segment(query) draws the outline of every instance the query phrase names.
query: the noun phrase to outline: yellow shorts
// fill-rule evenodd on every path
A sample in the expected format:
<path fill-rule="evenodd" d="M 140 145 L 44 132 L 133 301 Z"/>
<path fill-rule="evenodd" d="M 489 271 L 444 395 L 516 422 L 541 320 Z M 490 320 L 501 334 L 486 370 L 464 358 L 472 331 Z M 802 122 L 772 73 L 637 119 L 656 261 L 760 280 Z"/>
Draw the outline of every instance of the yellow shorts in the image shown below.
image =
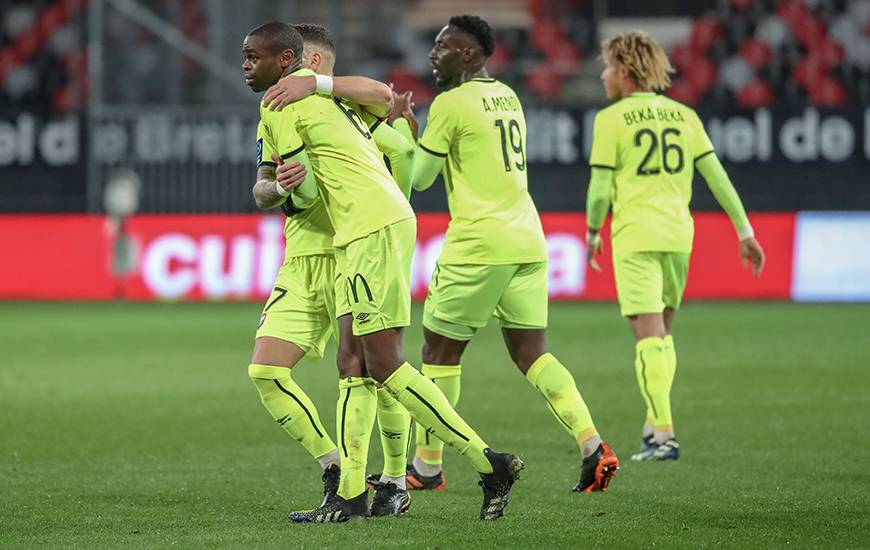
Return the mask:
<path fill-rule="evenodd" d="M 497 317 L 502 328 L 546 328 L 548 313 L 548 293 L 547 262 L 499 265 L 443 264 L 439 262 L 433 275 L 424 307 L 423 325 L 431 331 L 446 337 L 458 340 L 470 340 L 477 329 L 484 327 L 491 316 Z"/>
<path fill-rule="evenodd" d="M 416 241 L 416 219 L 411 218 L 387 226 L 336 250 L 336 257 L 344 276 L 344 293 L 353 315 L 353 334 L 359 336 L 393 328 L 408 326 L 410 322 L 411 293 L 410 288 L 411 265 Z"/>
<path fill-rule="evenodd" d="M 345 271 L 339 263 L 336 257 L 336 266 L 334 280 L 335 306 L 335 317 L 339 318 L 351 313 L 351 304 L 348 298 L 347 285 L 344 274 Z"/>
<path fill-rule="evenodd" d="M 322 358 L 325 346 L 331 335 L 338 335 L 335 311 L 335 258 L 331 255 L 313 255 L 287 258 L 279 270 L 274 289 L 264 307 L 255 337 L 269 336 L 297 344 L 309 357 Z"/>
<path fill-rule="evenodd" d="M 613 261 L 618 298 L 622 316 L 629 316 L 648 313 L 660 313 L 666 308 L 679 309 L 687 278 L 690 254 L 673 252 L 634 252 L 613 255 Z"/>

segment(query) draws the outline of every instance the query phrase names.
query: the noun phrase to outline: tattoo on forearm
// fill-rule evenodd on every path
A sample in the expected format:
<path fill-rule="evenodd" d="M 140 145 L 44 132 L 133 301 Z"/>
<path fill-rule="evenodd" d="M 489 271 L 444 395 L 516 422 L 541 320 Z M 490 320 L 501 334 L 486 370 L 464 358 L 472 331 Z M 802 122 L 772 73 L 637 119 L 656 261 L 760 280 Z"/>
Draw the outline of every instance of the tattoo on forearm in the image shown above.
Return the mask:
<path fill-rule="evenodd" d="M 262 165 L 258 168 L 257 177 L 257 181 L 253 188 L 253 194 L 258 207 L 261 209 L 269 209 L 279 205 L 285 198 L 278 194 L 275 183 L 276 179 L 276 171 L 274 166 Z"/>

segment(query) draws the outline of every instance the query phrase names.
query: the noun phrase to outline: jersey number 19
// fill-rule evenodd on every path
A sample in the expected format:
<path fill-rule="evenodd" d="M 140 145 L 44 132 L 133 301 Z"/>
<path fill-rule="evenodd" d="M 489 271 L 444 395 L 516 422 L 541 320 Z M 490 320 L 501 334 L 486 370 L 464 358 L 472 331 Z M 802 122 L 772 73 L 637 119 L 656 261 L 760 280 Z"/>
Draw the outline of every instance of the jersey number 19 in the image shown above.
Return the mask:
<path fill-rule="evenodd" d="M 514 154 L 520 156 L 519 162 L 512 163 L 522 172 L 525 168 L 525 158 L 523 150 L 522 135 L 517 120 L 513 119 L 508 119 L 506 128 L 505 119 L 499 119 L 495 121 L 495 126 L 500 130 L 501 144 L 505 171 L 510 172 L 512 168 L 511 165 L 511 160 L 508 149 L 508 143 Z"/>

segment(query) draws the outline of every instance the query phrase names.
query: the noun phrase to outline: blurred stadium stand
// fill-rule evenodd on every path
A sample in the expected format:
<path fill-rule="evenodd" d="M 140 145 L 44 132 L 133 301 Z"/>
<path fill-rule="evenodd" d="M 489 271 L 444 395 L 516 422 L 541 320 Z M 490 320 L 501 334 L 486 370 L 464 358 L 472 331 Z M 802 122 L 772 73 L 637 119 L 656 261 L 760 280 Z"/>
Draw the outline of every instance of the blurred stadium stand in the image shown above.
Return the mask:
<path fill-rule="evenodd" d="M 593 109 L 605 105 L 597 56 L 600 39 L 619 30 L 646 28 L 667 48 L 678 73 L 668 95 L 697 107 L 708 123 L 722 155 L 751 209 L 860 208 L 870 207 L 870 191 L 865 184 L 870 146 L 866 139 L 870 98 L 870 0 L 726 0 L 634 2 L 627 0 L 337 0 L 239 3 L 225 0 L 1 0 L 0 5 L 0 212 L 102 211 L 102 190 L 107 179 L 119 168 L 132 168 L 142 179 L 142 212 L 247 212 L 255 209 L 248 192 L 253 174 L 253 134 L 256 121 L 255 96 L 241 84 L 239 47 L 246 32 L 264 20 L 313 21 L 328 25 L 336 36 L 339 52 L 338 73 L 362 73 L 415 92 L 422 117 L 434 91 L 427 56 L 435 34 L 453 13 L 478 13 L 496 28 L 497 49 L 489 64 L 490 72 L 515 88 L 523 99 L 529 119 L 529 151 L 532 194 L 543 209 L 581 209 L 587 173 L 584 159 Z M 435 190 L 414 197 L 415 206 L 426 211 L 446 208 L 442 192 Z M 702 209 L 716 206 L 702 187 L 694 205 Z M 826 177 L 832 162 L 838 163 L 838 181 Z"/>

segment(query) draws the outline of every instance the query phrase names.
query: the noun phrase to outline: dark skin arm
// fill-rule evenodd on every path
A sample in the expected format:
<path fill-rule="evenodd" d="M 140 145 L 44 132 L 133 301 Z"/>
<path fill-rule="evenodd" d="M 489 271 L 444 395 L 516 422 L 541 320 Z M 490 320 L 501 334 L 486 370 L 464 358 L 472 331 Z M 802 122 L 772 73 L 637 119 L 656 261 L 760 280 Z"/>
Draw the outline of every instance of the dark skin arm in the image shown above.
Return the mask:
<path fill-rule="evenodd" d="M 257 181 L 253 187 L 252 191 L 257 207 L 262 210 L 268 210 L 281 204 L 287 199 L 277 192 L 276 184 L 277 176 L 277 167 L 267 164 L 262 164 L 257 171 Z M 277 164 L 286 166 L 281 184 L 282 188 L 289 192 L 299 186 L 305 178 L 306 170 L 303 164 L 295 162 L 284 165 L 282 159 L 273 157 Z"/>

